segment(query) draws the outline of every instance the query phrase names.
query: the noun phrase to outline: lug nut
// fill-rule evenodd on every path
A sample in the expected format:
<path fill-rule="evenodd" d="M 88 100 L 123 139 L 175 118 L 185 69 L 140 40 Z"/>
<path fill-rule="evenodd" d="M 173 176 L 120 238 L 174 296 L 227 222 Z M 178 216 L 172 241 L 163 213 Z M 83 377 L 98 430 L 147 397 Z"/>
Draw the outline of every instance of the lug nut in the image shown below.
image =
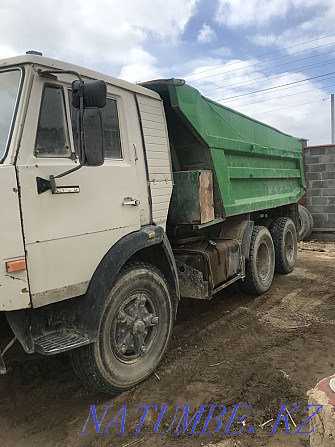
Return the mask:
<path fill-rule="evenodd" d="M 126 352 L 126 348 L 127 349 L 125 344 L 123 344 L 119 349 L 119 353 L 123 354 Z"/>
<path fill-rule="evenodd" d="M 152 325 L 157 325 L 159 320 L 160 319 L 156 316 L 154 317 L 152 317 L 151 322 Z"/>
<path fill-rule="evenodd" d="M 125 323 L 127 320 L 127 318 L 124 312 L 123 311 L 119 311 L 118 316 L 118 321 L 121 323 Z"/>

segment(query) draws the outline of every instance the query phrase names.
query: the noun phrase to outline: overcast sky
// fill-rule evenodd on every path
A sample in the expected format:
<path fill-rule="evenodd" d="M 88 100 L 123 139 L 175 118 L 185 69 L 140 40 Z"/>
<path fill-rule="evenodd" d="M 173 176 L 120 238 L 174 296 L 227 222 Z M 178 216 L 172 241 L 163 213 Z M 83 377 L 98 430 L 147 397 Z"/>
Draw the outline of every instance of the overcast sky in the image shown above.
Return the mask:
<path fill-rule="evenodd" d="M 326 144 L 330 142 L 330 94 L 335 90 L 335 0 L 94 0 L 43 0 L 2 0 L 0 4 L 1 32 L 0 59 L 22 54 L 31 49 L 42 51 L 46 56 L 85 66 L 133 82 L 143 81 L 155 78 L 180 77 L 199 89 L 203 94 L 230 107 L 296 136 L 309 139 L 309 144 Z"/>

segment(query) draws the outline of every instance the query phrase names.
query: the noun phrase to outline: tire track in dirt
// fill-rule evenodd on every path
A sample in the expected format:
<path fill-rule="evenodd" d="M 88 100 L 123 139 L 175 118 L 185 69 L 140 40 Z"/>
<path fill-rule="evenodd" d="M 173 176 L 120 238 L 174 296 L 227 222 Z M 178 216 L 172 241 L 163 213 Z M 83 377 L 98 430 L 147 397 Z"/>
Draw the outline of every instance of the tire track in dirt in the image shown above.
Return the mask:
<path fill-rule="evenodd" d="M 263 430 L 259 428 L 260 424 L 276 416 L 281 404 L 306 404 L 306 391 L 320 379 L 334 372 L 334 353 L 333 346 L 335 311 L 334 288 L 334 258 L 315 251 L 304 251 L 299 253 L 297 268 L 292 275 L 276 276 L 269 292 L 254 299 L 242 294 L 237 286 L 227 289 L 210 302 L 182 302 L 168 350 L 155 376 L 129 392 L 113 398 L 85 390 L 78 381 L 69 366 L 65 355 L 53 358 L 24 355 L 18 346 L 8 353 L 9 374 L 0 380 L 0 421 L 1 427 L 0 444 L 5 447 L 23 445 L 28 447 L 47 446 L 124 446 L 136 442 L 136 447 L 171 446 L 193 447 L 225 440 L 230 447 L 235 443 L 245 446 L 278 446 L 299 447 L 308 445 L 308 435 L 302 435 L 269 437 L 270 424 Z M 198 435 L 157 434 L 152 430 L 156 414 L 147 414 L 152 423 L 143 424 L 143 433 L 139 435 L 132 434 L 141 418 L 136 411 L 139 404 L 170 404 L 172 409 L 178 404 L 189 404 L 193 410 L 204 404 L 222 404 L 228 407 L 227 413 L 231 414 L 231 404 L 252 404 L 252 412 L 246 423 L 255 427 L 256 434 L 235 436 L 218 434 Z M 79 435 L 87 418 L 90 404 L 95 404 L 99 415 L 103 414 L 106 404 L 113 404 L 116 410 L 127 404 L 127 415 L 126 435 L 116 435 L 116 429 L 109 435 L 96 434 L 92 425 L 85 435 Z M 173 410 L 161 426 L 166 431 L 174 416 Z M 294 416 L 297 423 L 304 417 L 302 410 Z"/>

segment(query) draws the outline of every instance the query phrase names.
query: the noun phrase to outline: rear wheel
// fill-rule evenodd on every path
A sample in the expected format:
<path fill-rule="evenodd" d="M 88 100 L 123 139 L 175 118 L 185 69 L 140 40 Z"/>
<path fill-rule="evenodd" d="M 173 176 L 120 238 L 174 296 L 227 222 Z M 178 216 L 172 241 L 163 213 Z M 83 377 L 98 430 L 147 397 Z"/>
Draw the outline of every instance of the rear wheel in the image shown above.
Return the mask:
<path fill-rule="evenodd" d="M 259 295 L 267 291 L 271 286 L 274 274 L 275 260 L 275 256 L 274 247 L 271 235 L 268 229 L 262 226 L 254 226 L 250 246 L 249 258 L 246 263 L 246 272 L 244 280 L 241 284 L 242 290 L 248 294 Z"/>
<path fill-rule="evenodd" d="M 287 217 L 279 217 L 273 221 L 270 230 L 274 244 L 275 252 L 275 272 L 282 274 L 287 274 L 293 271 L 296 262 L 297 254 L 297 233 L 293 221 Z"/>
<path fill-rule="evenodd" d="M 172 306 L 167 283 L 162 273 L 152 265 L 141 263 L 132 263 L 121 271 L 107 297 L 100 324 L 98 336 L 95 342 L 71 352 L 72 364 L 76 372 L 84 383 L 99 391 L 116 394 L 129 389 L 140 383 L 151 375 L 158 365 L 166 348 L 170 336 L 172 325 Z"/>
<path fill-rule="evenodd" d="M 299 227 L 299 240 L 304 240 L 309 238 L 313 230 L 314 224 L 313 216 L 312 215 L 309 211 L 308 209 L 301 205 L 298 205 Z"/>

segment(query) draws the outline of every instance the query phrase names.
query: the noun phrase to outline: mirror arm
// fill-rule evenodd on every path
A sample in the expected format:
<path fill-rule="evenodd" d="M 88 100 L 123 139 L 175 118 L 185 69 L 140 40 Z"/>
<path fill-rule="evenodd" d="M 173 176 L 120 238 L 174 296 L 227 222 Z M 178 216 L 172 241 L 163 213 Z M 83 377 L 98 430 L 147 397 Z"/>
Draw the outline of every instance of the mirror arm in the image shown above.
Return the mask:
<path fill-rule="evenodd" d="M 81 79 L 80 81 L 79 88 L 80 101 L 79 116 L 80 117 L 79 122 L 79 153 L 79 160 L 81 165 L 84 164 L 85 160 L 84 159 L 85 155 L 84 144 L 85 146 L 84 137 L 84 127 L 83 123 L 84 115 L 84 83 Z"/>
<path fill-rule="evenodd" d="M 75 170 L 80 168 L 84 163 L 83 156 L 84 158 L 85 151 L 83 150 L 84 146 L 84 137 L 83 122 L 84 100 L 84 82 L 82 76 L 78 72 L 71 70 L 44 70 L 38 69 L 37 71 L 38 75 L 44 77 L 48 78 L 53 77 L 57 74 L 71 74 L 77 77 L 79 81 L 79 89 L 80 105 L 79 110 L 80 108 L 79 131 L 79 155 L 80 165 L 74 169 Z M 73 170 L 69 170 L 62 174 L 61 176 L 71 173 Z M 58 175 L 53 178 L 57 178 L 61 175 Z"/>
<path fill-rule="evenodd" d="M 80 83 L 83 83 L 83 81 L 82 77 L 78 72 L 70 70 L 46 70 L 38 69 L 37 72 L 39 76 L 50 78 L 53 76 L 51 75 L 62 74 L 72 74 L 79 78 Z"/>
<path fill-rule="evenodd" d="M 51 175 L 50 176 L 50 180 L 51 178 L 51 177 L 55 179 L 63 177 L 71 173 L 80 169 L 83 165 L 81 162 L 79 165 L 69 170 L 55 176 Z"/>
<path fill-rule="evenodd" d="M 55 179 L 63 177 L 71 173 L 80 169 L 83 165 L 81 162 L 78 166 L 55 176 L 51 175 L 49 176 L 50 186 L 52 193 L 55 193 L 57 190 Z"/>
<path fill-rule="evenodd" d="M 71 74 L 76 76 L 79 80 L 80 111 L 79 128 L 79 158 L 80 162 L 78 166 L 55 176 L 50 174 L 49 178 L 50 184 L 50 189 L 54 194 L 57 189 L 55 179 L 63 177 L 73 172 L 79 170 L 83 166 L 84 162 L 84 157 L 85 151 L 83 150 L 84 146 L 84 135 L 83 124 L 84 102 L 84 82 L 82 76 L 78 72 L 70 70 L 44 70 L 38 69 L 37 71 L 38 75 L 43 77 L 50 78 L 55 78 L 55 74 Z"/>

